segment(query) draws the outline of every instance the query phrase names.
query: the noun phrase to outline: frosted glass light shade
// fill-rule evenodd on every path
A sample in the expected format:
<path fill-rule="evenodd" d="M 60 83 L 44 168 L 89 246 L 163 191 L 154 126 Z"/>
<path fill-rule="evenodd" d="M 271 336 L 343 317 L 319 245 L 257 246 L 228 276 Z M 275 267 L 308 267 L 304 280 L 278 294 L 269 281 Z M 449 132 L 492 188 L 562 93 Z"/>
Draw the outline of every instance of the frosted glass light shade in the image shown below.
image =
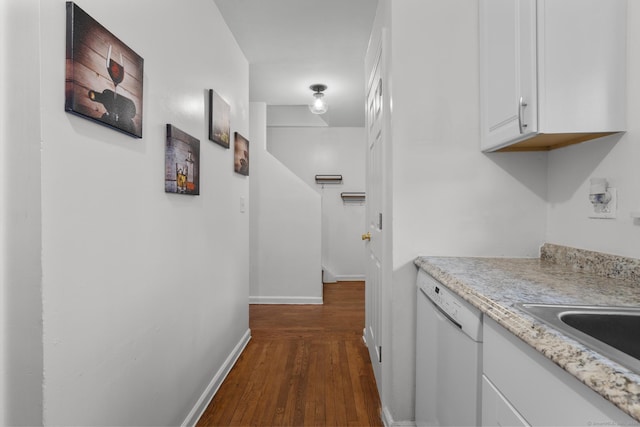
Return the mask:
<path fill-rule="evenodd" d="M 310 110 L 313 114 L 323 114 L 327 112 L 328 106 L 326 102 L 323 98 L 324 94 L 322 93 L 314 93 L 313 96 L 315 98 L 312 104 L 308 105 Z"/>

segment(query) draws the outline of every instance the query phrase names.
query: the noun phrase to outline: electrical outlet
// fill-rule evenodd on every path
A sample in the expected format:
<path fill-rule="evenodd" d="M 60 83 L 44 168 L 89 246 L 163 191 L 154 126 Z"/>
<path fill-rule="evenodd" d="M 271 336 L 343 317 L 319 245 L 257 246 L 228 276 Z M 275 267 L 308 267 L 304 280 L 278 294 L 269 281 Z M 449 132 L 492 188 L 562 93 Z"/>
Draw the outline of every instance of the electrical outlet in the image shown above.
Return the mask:
<path fill-rule="evenodd" d="M 589 218 L 604 219 L 615 219 L 617 214 L 617 189 L 609 187 L 607 190 L 611 197 L 609 203 L 595 204 L 589 202 Z"/>

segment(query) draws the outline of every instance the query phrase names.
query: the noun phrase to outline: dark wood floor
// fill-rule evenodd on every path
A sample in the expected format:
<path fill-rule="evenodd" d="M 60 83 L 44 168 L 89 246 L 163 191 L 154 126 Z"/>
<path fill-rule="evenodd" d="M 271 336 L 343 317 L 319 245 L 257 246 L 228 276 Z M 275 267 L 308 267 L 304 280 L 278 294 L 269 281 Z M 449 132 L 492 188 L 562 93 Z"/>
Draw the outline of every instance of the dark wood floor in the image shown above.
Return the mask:
<path fill-rule="evenodd" d="M 324 285 L 324 305 L 250 305 L 251 340 L 199 421 L 197 426 L 381 426 L 380 403 L 371 364 L 362 336 L 364 325 L 364 282 L 339 282 Z"/>

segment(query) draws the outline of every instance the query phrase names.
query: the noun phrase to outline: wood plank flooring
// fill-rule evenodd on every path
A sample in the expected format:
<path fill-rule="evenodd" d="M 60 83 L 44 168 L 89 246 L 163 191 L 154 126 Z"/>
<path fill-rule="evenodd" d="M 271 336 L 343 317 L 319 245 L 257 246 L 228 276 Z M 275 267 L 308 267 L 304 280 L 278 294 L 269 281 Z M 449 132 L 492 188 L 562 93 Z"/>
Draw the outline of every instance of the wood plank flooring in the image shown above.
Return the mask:
<path fill-rule="evenodd" d="M 364 324 L 364 282 L 340 282 L 324 285 L 324 305 L 250 305 L 251 340 L 198 422 L 197 426 L 381 426 L 379 398 L 367 349 L 362 339 Z"/>

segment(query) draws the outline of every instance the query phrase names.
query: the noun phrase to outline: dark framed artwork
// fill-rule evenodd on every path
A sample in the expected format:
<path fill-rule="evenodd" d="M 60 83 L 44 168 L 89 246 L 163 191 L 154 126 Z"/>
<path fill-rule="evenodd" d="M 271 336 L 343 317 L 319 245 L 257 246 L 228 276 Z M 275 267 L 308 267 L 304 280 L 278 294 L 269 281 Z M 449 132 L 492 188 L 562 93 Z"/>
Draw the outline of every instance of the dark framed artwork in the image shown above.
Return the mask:
<path fill-rule="evenodd" d="M 67 2 L 66 76 L 65 91 L 65 110 L 69 112 L 97 122 L 138 138 L 142 138 L 143 84 L 143 72 L 144 60 L 130 48 L 85 12 L 73 2 Z"/>
<path fill-rule="evenodd" d="M 226 148 L 230 148 L 230 105 L 211 88 L 209 91 L 209 139 L 214 142 Z"/>
<path fill-rule="evenodd" d="M 234 171 L 240 174 L 247 176 L 249 175 L 249 141 L 236 131 L 234 137 Z"/>
<path fill-rule="evenodd" d="M 199 195 L 200 144 L 199 140 L 170 124 L 166 124 L 166 131 L 165 160 L 165 192 L 172 193 L 194 195 Z"/>

